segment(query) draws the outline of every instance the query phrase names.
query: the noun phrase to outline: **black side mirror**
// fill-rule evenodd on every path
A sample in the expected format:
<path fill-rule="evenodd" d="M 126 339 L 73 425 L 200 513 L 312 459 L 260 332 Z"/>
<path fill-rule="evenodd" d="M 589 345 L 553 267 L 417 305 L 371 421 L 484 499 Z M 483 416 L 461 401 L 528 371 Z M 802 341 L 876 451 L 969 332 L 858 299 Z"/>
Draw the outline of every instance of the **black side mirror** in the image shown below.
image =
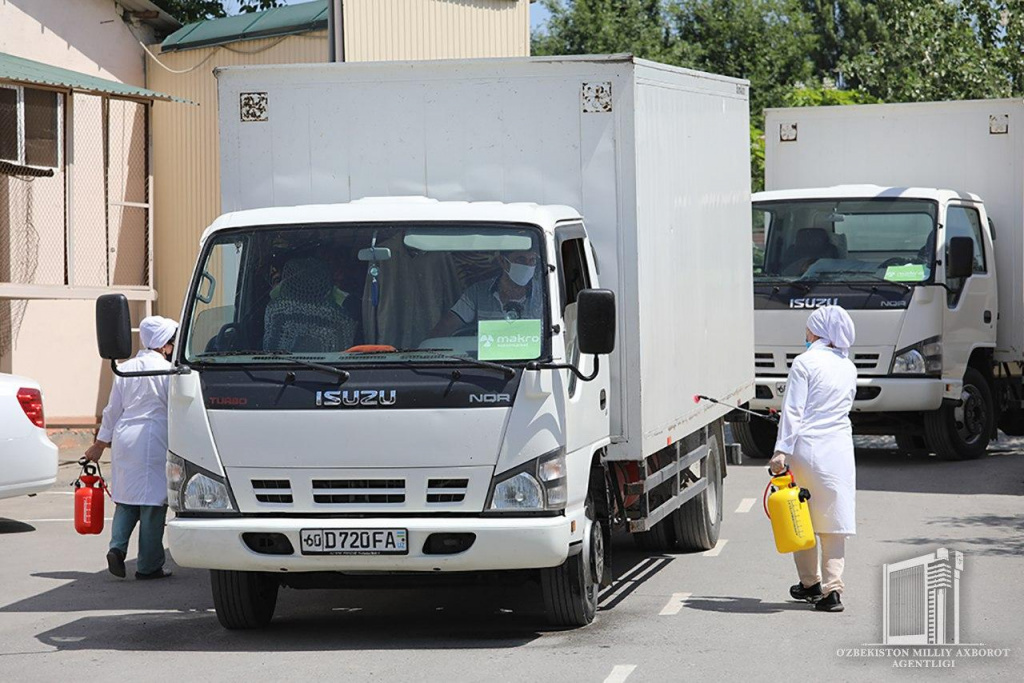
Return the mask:
<path fill-rule="evenodd" d="M 946 268 L 946 279 L 966 278 L 973 275 L 974 259 L 974 244 L 972 238 L 959 236 L 950 238 L 947 251 Z"/>
<path fill-rule="evenodd" d="M 99 353 L 103 359 L 112 360 L 126 359 L 132 356 L 132 349 L 130 314 L 127 298 L 122 294 L 109 294 L 98 297 L 96 304 L 96 328 Z"/>
<path fill-rule="evenodd" d="M 615 346 L 616 324 L 616 311 L 615 294 L 609 289 L 587 289 L 579 292 L 577 299 L 577 336 L 580 352 L 584 354 L 603 355 L 611 353 Z"/>

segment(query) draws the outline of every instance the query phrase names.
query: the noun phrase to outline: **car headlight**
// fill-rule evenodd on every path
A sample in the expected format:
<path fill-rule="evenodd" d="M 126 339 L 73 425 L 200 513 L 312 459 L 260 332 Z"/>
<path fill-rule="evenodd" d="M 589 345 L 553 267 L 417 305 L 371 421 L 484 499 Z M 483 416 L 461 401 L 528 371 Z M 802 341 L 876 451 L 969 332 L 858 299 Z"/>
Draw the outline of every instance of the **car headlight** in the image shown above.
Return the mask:
<path fill-rule="evenodd" d="M 898 375 L 941 375 L 942 369 L 942 346 L 941 337 L 936 336 L 925 340 L 907 348 L 897 351 L 892 364 L 891 374 Z"/>
<path fill-rule="evenodd" d="M 173 453 L 169 453 L 166 468 L 168 492 L 168 506 L 176 512 L 231 512 L 235 510 L 232 496 L 226 481 L 221 477 L 198 467 Z"/>
<path fill-rule="evenodd" d="M 528 462 L 521 466 L 496 476 L 492 484 L 487 509 L 491 511 L 506 512 L 555 511 L 564 509 L 567 502 L 567 470 L 564 449 L 558 449 Z"/>

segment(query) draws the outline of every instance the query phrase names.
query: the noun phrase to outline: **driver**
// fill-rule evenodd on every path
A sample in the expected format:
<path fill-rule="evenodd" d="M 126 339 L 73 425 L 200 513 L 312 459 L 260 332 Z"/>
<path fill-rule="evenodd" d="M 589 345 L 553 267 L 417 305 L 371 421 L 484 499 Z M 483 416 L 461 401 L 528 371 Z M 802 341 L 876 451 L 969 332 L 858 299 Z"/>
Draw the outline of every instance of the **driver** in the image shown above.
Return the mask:
<path fill-rule="evenodd" d="M 500 275 L 493 279 L 486 279 L 469 286 L 457 302 L 442 317 L 431 333 L 430 337 L 442 337 L 451 336 L 464 327 L 478 320 L 493 320 L 538 319 L 542 317 L 543 297 L 538 269 L 538 254 L 533 251 L 518 251 L 497 255 L 502 269 Z"/>

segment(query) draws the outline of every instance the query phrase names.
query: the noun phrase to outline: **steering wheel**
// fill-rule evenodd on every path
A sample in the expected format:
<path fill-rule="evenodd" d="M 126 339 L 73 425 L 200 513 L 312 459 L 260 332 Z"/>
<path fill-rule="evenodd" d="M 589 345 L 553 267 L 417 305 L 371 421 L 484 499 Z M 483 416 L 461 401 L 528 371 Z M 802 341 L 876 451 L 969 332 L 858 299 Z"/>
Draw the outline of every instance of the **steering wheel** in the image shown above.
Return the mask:
<path fill-rule="evenodd" d="M 899 266 L 918 263 L 918 259 L 916 257 L 911 259 L 898 257 L 894 257 L 886 260 L 879 264 L 876 269 L 887 268 L 891 266 Z"/>

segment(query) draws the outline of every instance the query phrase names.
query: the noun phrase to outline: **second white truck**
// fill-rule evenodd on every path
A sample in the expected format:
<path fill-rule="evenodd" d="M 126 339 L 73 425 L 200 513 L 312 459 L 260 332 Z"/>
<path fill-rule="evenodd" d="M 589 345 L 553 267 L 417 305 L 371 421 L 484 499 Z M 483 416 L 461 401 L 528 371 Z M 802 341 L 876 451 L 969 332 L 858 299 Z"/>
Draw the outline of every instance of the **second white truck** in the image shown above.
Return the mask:
<path fill-rule="evenodd" d="M 769 110 L 766 121 L 766 188 L 753 197 L 755 255 L 756 385 L 755 410 L 779 408 L 784 396 L 787 370 L 803 348 L 804 327 L 809 310 L 832 303 L 848 308 L 857 325 L 857 342 L 851 354 L 860 374 L 852 419 L 856 433 L 894 435 L 904 451 L 932 452 L 948 460 L 982 456 L 999 427 L 1012 436 L 1024 434 L 1021 370 L 1024 359 L 1024 101 L 998 100 Z M 749 455 L 769 457 L 775 441 L 774 425 L 758 419 L 734 425 L 734 432 Z"/>
<path fill-rule="evenodd" d="M 753 398 L 747 83 L 620 57 L 276 66 L 219 71 L 223 215 L 207 230 L 185 307 L 170 391 L 169 544 L 178 564 L 210 569 L 217 615 L 227 628 L 254 628 L 270 622 L 280 587 L 348 585 L 364 574 L 430 575 L 528 570 L 555 624 L 584 625 L 595 617 L 599 586 L 610 582 L 610 529 L 624 526 L 642 547 L 663 551 L 713 548 L 721 526 L 725 407 L 692 401 L 699 392 L 735 405 Z M 124 354 L 126 309 L 107 300 L 104 357 Z"/>

